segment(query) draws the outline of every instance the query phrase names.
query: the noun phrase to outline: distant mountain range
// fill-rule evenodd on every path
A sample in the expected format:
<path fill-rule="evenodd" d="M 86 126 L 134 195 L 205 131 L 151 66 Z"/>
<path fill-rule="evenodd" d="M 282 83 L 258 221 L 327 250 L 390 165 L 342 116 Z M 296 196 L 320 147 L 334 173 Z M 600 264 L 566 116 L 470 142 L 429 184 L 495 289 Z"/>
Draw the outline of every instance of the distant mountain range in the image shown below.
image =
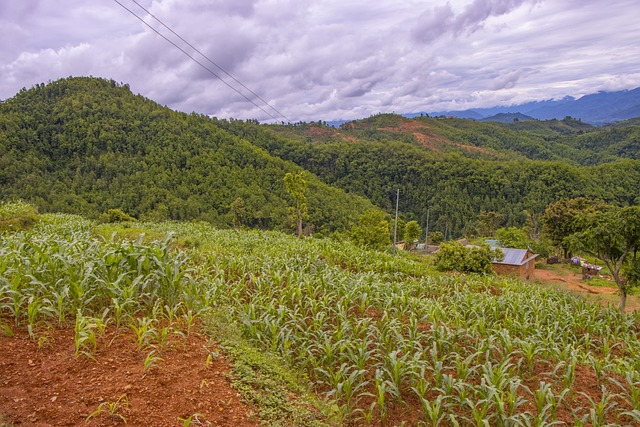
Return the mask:
<path fill-rule="evenodd" d="M 600 92 L 582 97 L 577 99 L 569 96 L 558 100 L 548 100 L 515 105 L 486 108 L 479 108 L 461 111 L 428 112 L 429 116 L 450 116 L 481 121 L 513 121 L 514 117 L 519 120 L 536 119 L 544 120 L 555 119 L 562 119 L 569 116 L 594 125 L 603 125 L 633 118 L 640 117 L 640 87 L 636 89 L 613 92 Z M 418 116 L 425 113 L 416 113 L 405 116 L 410 117 Z"/>

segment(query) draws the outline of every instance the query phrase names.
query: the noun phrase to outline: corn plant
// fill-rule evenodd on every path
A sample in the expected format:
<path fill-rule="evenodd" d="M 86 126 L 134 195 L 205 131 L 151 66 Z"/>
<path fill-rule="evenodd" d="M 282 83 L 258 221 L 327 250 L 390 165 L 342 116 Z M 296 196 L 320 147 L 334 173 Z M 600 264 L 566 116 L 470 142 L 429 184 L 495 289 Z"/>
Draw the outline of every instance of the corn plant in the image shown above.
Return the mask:
<path fill-rule="evenodd" d="M 120 412 L 125 409 L 129 406 L 128 398 L 126 394 L 120 396 L 116 401 L 112 402 L 104 402 L 98 405 L 97 409 L 87 416 L 86 421 L 88 421 L 95 416 L 105 413 L 111 421 L 121 421 L 127 423 L 126 419 Z"/>
<path fill-rule="evenodd" d="M 96 351 L 97 343 L 97 338 L 96 331 L 97 327 L 95 319 L 83 315 L 79 308 L 76 313 L 75 332 L 75 354 L 76 358 L 82 354 L 94 360 L 96 360 L 92 353 Z"/>
<path fill-rule="evenodd" d="M 139 351 L 148 348 L 152 343 L 158 337 L 158 333 L 154 325 L 157 321 L 155 319 L 143 317 L 144 318 L 137 318 L 135 322 L 133 322 L 129 325 L 131 330 L 135 333 L 134 341 Z"/>
<path fill-rule="evenodd" d="M 143 371 L 145 374 L 151 369 L 157 366 L 158 362 L 164 361 L 165 360 L 161 357 L 157 356 L 155 350 L 151 350 L 147 355 L 145 358 L 143 365 Z"/>

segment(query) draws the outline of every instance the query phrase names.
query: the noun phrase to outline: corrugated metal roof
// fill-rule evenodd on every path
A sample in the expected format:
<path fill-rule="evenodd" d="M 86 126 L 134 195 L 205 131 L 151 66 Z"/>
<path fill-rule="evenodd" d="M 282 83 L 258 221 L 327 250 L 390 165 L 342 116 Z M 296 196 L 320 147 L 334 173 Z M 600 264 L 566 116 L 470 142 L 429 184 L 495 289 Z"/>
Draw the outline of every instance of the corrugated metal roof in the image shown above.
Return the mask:
<path fill-rule="evenodd" d="M 517 265 L 521 265 L 527 256 L 527 250 L 525 249 L 501 248 L 499 249 L 506 255 L 502 261 L 493 261 L 498 264 Z"/>

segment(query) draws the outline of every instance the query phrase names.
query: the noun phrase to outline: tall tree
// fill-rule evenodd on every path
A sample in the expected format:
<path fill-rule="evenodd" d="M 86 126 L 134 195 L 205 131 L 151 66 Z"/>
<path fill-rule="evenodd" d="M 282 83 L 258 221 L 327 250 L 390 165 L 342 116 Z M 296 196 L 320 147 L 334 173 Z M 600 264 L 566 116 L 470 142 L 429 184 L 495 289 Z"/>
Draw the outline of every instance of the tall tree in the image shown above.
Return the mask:
<path fill-rule="evenodd" d="M 284 180 L 287 191 L 294 201 L 294 206 L 289 208 L 289 211 L 296 223 L 298 237 L 302 237 L 303 231 L 302 224 L 303 218 L 307 218 L 307 202 L 306 195 L 307 187 L 305 179 L 305 172 L 303 171 L 297 174 L 289 173 L 285 174 Z"/>
<path fill-rule="evenodd" d="M 621 293 L 621 298 L 619 307 L 622 312 L 625 308 L 628 292 L 639 284 L 640 261 L 637 256 L 640 246 L 640 206 L 636 206 L 621 208 L 613 206 L 608 206 L 604 209 L 586 213 L 578 221 L 578 225 L 582 230 L 575 233 L 569 238 L 570 247 L 587 253 L 601 260 L 606 265 Z M 627 272 L 627 278 L 622 277 L 623 272 Z"/>
<path fill-rule="evenodd" d="M 570 247 L 568 238 L 577 232 L 581 230 L 579 219 L 588 213 L 597 211 L 605 206 L 602 202 L 592 200 L 581 197 L 572 199 L 562 199 L 552 204 L 547 207 L 543 216 L 543 220 L 544 224 L 543 228 L 544 232 L 555 246 L 562 249 L 566 259 L 569 255 L 569 251 Z"/>

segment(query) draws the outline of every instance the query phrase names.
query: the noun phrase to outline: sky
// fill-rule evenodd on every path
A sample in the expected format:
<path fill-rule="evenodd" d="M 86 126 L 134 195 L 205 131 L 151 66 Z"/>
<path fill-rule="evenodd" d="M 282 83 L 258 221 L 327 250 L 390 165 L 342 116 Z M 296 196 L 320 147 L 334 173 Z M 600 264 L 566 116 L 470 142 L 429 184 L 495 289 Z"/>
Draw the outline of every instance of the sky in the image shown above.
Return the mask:
<path fill-rule="evenodd" d="M 409 113 L 457 110 L 505 105 L 640 87 L 640 0 L 406 0 L 398 2 L 374 0 L 0 0 L 0 100 L 14 96 L 20 89 L 70 76 L 96 76 L 129 84 L 132 91 L 177 111 L 202 113 L 220 118 L 257 119 L 264 122 L 283 121 L 351 120 L 381 113 Z M 153 29 L 167 37 L 183 52 L 157 34 Z M 122 7 L 118 2 L 142 18 L 144 22 Z"/>

